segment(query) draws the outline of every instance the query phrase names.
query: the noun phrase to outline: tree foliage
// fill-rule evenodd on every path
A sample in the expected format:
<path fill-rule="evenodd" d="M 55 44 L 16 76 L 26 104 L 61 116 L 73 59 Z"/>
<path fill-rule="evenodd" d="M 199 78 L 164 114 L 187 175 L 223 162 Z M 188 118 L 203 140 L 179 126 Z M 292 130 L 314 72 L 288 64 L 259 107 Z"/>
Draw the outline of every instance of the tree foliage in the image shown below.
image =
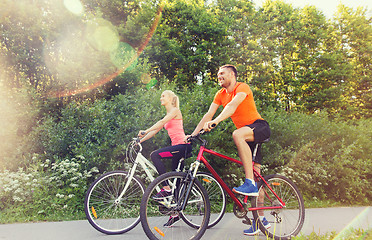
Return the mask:
<path fill-rule="evenodd" d="M 212 74 L 216 72 L 216 68 L 221 64 L 229 60 L 225 50 L 228 40 L 226 25 L 218 20 L 217 16 L 211 11 L 204 7 L 204 1 L 196 0 L 192 1 L 170 1 L 165 6 L 162 14 L 162 18 L 157 31 L 150 44 L 149 48 L 145 50 L 145 55 L 149 60 L 153 67 L 152 73 L 159 78 L 165 77 L 172 82 L 176 82 L 179 86 L 186 85 L 191 86 L 196 83 L 205 81 Z"/>
<path fill-rule="evenodd" d="M 207 83 L 214 80 L 218 66 L 228 63 L 237 65 L 241 81 L 245 81 L 251 84 L 257 95 L 266 105 L 291 111 L 301 111 L 313 113 L 324 109 L 333 115 L 340 114 L 347 118 L 362 118 L 371 116 L 371 21 L 363 8 L 353 9 L 340 5 L 334 19 L 327 19 L 319 10 L 312 6 L 297 8 L 280 0 L 266 2 L 257 10 L 251 2 L 238 0 L 220 1 L 183 0 L 162 2 L 133 0 L 129 1 L 82 0 L 83 11 L 79 14 L 71 12 L 62 2 L 54 3 L 44 0 L 38 0 L 31 4 L 26 1 L 3 1 L 1 24 L 0 54 L 3 60 L 2 66 L 7 76 L 6 85 L 18 88 L 30 86 L 43 95 L 53 92 L 52 96 L 69 96 L 81 94 L 71 98 L 105 98 L 130 91 L 154 78 L 159 82 L 169 81 L 181 86 L 193 87 L 197 83 Z M 128 70 L 120 75 L 123 66 Z M 161 13 L 161 21 L 155 21 Z"/>

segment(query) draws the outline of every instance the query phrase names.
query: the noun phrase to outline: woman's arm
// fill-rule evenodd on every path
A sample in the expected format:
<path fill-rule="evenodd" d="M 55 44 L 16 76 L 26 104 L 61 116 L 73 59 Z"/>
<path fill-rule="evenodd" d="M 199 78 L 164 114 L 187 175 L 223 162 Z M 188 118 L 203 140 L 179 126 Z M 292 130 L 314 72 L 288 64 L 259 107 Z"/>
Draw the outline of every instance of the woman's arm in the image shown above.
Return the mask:
<path fill-rule="evenodd" d="M 141 138 L 140 143 L 141 143 L 151 138 L 162 129 L 160 128 L 156 130 L 153 130 L 149 132 L 146 134 L 143 135 L 145 136 Z"/>
<path fill-rule="evenodd" d="M 163 128 L 165 124 L 171 120 L 179 115 L 180 115 L 180 110 L 176 108 L 173 108 L 170 112 L 165 115 L 164 118 L 155 123 L 155 124 L 146 130 L 141 130 L 138 135 L 140 137 L 144 136 L 141 140 L 141 142 L 145 141 L 151 138 L 152 137 Z"/>

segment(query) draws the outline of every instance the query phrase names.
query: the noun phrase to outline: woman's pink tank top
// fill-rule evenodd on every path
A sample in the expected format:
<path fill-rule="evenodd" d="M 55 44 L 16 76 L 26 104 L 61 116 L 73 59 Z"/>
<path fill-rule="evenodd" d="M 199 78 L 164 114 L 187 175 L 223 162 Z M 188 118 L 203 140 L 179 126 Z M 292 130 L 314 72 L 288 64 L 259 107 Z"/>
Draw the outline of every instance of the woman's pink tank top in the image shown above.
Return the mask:
<path fill-rule="evenodd" d="M 164 125 L 164 127 L 168 132 L 168 134 L 171 139 L 172 145 L 185 144 L 187 144 L 184 142 L 185 136 L 185 135 L 183 127 L 183 120 L 181 119 L 172 119 Z"/>

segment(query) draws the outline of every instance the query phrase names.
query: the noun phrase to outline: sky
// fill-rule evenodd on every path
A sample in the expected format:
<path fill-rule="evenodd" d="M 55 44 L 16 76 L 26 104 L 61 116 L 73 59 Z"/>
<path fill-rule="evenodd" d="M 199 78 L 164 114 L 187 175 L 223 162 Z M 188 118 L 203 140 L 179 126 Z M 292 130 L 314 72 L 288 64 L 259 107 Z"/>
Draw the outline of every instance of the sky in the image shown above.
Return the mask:
<path fill-rule="evenodd" d="M 284 0 L 284 2 L 289 3 L 290 3 L 295 7 L 303 8 L 304 6 L 308 5 L 312 5 L 324 13 L 327 18 L 332 18 L 337 9 L 337 6 L 341 3 L 348 7 L 355 9 L 359 6 L 366 7 L 367 7 L 367 16 L 372 17 L 372 0 Z M 265 0 L 253 0 L 253 1 L 256 5 L 261 6 L 263 2 L 267 1 Z"/>

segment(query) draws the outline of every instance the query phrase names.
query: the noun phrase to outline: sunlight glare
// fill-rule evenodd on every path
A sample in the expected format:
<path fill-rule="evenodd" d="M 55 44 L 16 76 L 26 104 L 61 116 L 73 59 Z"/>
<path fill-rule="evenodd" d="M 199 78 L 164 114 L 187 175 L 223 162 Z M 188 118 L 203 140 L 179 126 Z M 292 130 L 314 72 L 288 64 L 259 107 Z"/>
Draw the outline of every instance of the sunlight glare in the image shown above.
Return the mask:
<path fill-rule="evenodd" d="M 337 240 L 348 239 L 351 237 L 352 231 L 350 230 L 355 229 L 360 229 L 363 224 L 368 223 L 368 216 L 371 210 L 371 207 L 367 207 L 362 211 L 353 219 L 351 221 L 343 230 L 339 232 L 335 238 L 332 240 Z"/>
<path fill-rule="evenodd" d="M 63 2 L 65 7 L 71 12 L 76 15 L 80 15 L 83 14 L 83 6 L 79 0 L 64 0 Z"/>
<path fill-rule="evenodd" d="M 87 36 L 88 40 L 92 45 L 95 48 L 100 51 L 110 52 L 114 50 L 118 47 L 119 43 L 119 35 L 116 29 L 111 22 L 108 21 L 102 18 L 98 18 L 90 21 L 87 24 Z"/>
<path fill-rule="evenodd" d="M 128 70 L 132 70 L 136 65 L 138 61 L 137 58 L 137 54 L 136 50 L 127 43 L 123 42 L 120 42 L 118 48 L 111 52 L 110 56 L 111 60 L 118 69 L 120 69 L 124 67 Z"/>
<path fill-rule="evenodd" d="M 17 117 L 17 113 L 15 109 L 15 100 L 10 94 L 10 90 L 5 86 L 6 78 L 4 72 L 1 68 L 1 61 L 0 63 L 0 123 L 0 169 L 4 168 L 8 164 L 4 160 L 14 152 L 14 150 L 17 145 L 17 139 L 19 139 L 19 136 L 17 136 L 17 124 L 18 120 Z"/>

